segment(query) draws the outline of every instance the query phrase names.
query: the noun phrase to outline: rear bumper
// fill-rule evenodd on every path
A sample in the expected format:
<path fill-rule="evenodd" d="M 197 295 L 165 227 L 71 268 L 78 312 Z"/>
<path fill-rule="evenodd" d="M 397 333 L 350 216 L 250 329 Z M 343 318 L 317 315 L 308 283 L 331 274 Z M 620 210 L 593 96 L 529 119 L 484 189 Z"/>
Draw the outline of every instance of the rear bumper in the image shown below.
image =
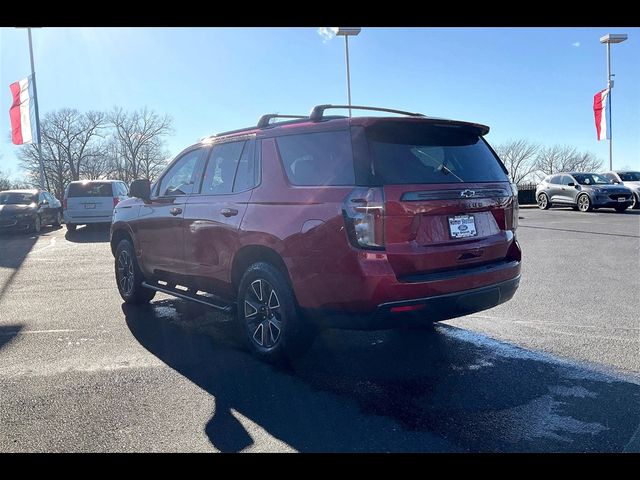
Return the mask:
<path fill-rule="evenodd" d="M 382 303 L 370 314 L 363 314 L 334 311 L 306 310 L 304 312 L 321 325 L 328 328 L 342 328 L 368 330 L 394 328 L 408 318 L 427 322 L 435 322 L 467 315 L 494 307 L 511 299 L 519 286 L 520 274 L 508 280 L 488 286 L 446 294 L 408 300 Z"/>
<path fill-rule="evenodd" d="M 74 215 L 70 214 L 67 210 L 63 212 L 64 222 L 67 224 L 74 224 L 78 225 L 100 223 L 112 223 L 113 214 L 103 215 L 79 215 L 81 214 Z"/>

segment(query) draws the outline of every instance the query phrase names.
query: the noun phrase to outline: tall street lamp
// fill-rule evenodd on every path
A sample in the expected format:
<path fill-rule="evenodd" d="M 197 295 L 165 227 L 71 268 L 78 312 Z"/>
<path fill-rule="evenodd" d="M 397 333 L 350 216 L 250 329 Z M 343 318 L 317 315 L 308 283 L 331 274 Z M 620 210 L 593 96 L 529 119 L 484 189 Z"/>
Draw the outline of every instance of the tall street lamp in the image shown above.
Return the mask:
<path fill-rule="evenodd" d="M 609 169 L 613 171 L 612 160 L 612 143 L 613 139 L 612 130 L 612 91 L 614 83 L 611 72 L 611 59 L 610 46 L 614 43 L 620 43 L 628 39 L 627 34 L 606 34 L 600 38 L 600 43 L 607 44 L 607 85 L 608 91 L 609 115 L 607 129 L 609 133 Z"/>
<path fill-rule="evenodd" d="M 361 28 L 357 27 L 338 27 L 336 35 L 340 36 L 344 36 L 345 40 L 346 65 L 347 79 L 348 99 L 348 103 L 349 107 L 351 106 L 350 76 L 349 60 L 349 56 L 348 41 L 349 36 L 357 36 L 361 32 Z M 349 110 L 349 117 L 351 117 L 351 107 Z"/>

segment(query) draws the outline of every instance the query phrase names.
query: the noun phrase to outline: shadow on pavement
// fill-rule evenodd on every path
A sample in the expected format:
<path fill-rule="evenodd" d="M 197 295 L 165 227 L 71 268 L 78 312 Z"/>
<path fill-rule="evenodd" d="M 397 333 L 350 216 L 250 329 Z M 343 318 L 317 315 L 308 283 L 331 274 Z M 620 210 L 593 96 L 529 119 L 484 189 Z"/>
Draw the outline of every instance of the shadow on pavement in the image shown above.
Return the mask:
<path fill-rule="evenodd" d="M 454 327 L 439 325 L 432 331 L 323 332 L 307 355 L 284 370 L 260 363 L 242 349 L 233 322 L 228 318 L 179 300 L 162 300 L 143 307 L 122 306 L 130 330 L 140 343 L 158 358 L 215 397 L 216 411 L 204 429 L 213 445 L 223 451 L 240 451 L 254 442 L 234 412 L 241 414 L 298 451 L 434 451 L 457 449 L 472 451 L 542 451 L 603 452 L 623 450 L 640 424 L 640 386 L 555 360 Z"/>
<path fill-rule="evenodd" d="M 47 234 L 51 229 L 45 229 L 44 227 L 39 235 L 34 234 L 16 233 L 0 233 L 0 269 L 5 268 L 13 270 L 6 275 L 0 271 L 0 301 L 1 301 L 25 259 L 36 243 L 39 236 Z"/>
<path fill-rule="evenodd" d="M 22 325 L 14 324 L 7 325 L 0 325 L 0 350 L 9 343 L 19 334 L 23 327 Z"/>
<path fill-rule="evenodd" d="M 110 224 L 96 224 L 94 225 L 86 225 L 78 228 L 72 232 L 67 230 L 65 234 L 65 239 L 71 242 L 78 243 L 100 243 L 109 242 L 110 238 Z"/>

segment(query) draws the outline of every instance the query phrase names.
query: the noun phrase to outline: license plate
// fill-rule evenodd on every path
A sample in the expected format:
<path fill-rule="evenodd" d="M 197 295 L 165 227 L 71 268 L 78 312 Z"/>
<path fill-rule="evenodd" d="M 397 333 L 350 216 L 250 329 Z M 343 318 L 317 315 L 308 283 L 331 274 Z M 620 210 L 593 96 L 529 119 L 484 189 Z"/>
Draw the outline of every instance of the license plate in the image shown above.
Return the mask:
<path fill-rule="evenodd" d="M 624 202 L 627 200 L 623 197 L 618 197 L 618 202 Z"/>
<path fill-rule="evenodd" d="M 91 203 L 89 204 L 84 204 L 84 208 L 87 209 L 95 209 L 96 204 L 95 203 Z"/>
<path fill-rule="evenodd" d="M 450 234 L 452 238 L 463 238 L 476 236 L 477 234 L 474 217 L 470 215 L 462 215 L 458 216 L 448 217 L 449 224 Z"/>

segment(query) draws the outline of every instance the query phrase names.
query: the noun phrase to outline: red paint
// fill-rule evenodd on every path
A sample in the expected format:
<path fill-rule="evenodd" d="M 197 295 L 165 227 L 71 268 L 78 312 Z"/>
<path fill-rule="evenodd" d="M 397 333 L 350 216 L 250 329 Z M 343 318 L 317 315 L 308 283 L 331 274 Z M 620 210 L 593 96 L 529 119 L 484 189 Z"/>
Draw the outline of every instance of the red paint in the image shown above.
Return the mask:
<path fill-rule="evenodd" d="M 15 82 L 10 85 L 10 89 L 12 94 L 12 104 L 10 108 L 10 118 L 12 138 L 12 144 L 19 145 L 23 144 L 23 140 L 21 128 L 20 98 L 20 87 L 19 82 Z"/>
<path fill-rule="evenodd" d="M 423 298 L 489 286 L 515 278 L 520 274 L 520 249 L 515 240 L 513 221 L 514 197 L 417 201 L 401 201 L 404 192 L 438 190 L 454 188 L 511 190 L 508 181 L 485 184 L 395 185 L 384 186 L 384 250 L 366 250 L 354 247 L 349 240 L 342 211 L 343 203 L 353 190 L 353 186 L 307 187 L 289 185 L 273 136 L 284 133 L 345 129 L 352 125 L 368 125 L 378 120 L 374 118 L 346 118 L 317 123 L 306 122 L 254 131 L 260 155 L 261 179 L 259 185 L 247 192 L 223 195 L 195 195 L 167 200 L 154 199 L 146 204 L 137 198 L 120 202 L 114 218 L 113 232 L 125 227 L 132 234 L 143 272 L 147 275 L 166 270 L 200 286 L 210 282 L 221 294 L 235 295 L 232 272 L 239 253 L 256 246 L 270 249 L 283 260 L 299 307 L 357 313 L 371 313 L 384 303 Z M 403 276 L 472 267 L 476 264 L 498 262 L 506 258 L 517 261 L 509 268 L 427 281 L 402 281 Z M 461 213 L 477 214 L 477 229 L 482 235 L 473 239 L 450 239 L 448 231 L 447 216 Z M 392 311 L 401 312 L 424 308 L 424 304 L 392 307 Z M 239 214 L 228 218 L 219 214 L 222 208 L 235 208 Z M 184 209 L 184 214 L 177 218 L 168 214 L 169 210 L 177 205 Z M 460 258 L 466 251 L 468 258 Z M 134 206 L 127 210 L 122 206 Z"/>

